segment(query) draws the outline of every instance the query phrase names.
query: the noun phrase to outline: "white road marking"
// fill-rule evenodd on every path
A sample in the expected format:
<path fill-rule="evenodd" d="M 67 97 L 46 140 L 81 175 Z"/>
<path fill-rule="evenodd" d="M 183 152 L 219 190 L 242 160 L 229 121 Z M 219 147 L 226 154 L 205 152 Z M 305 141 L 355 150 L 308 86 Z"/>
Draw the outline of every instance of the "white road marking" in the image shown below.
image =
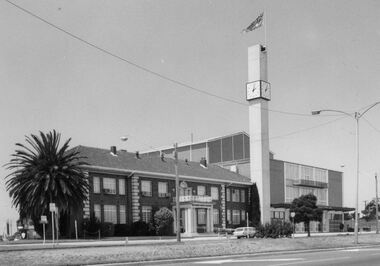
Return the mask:
<path fill-rule="evenodd" d="M 346 257 L 337 257 L 325 259 L 315 260 L 307 260 L 291 262 L 288 263 L 274 264 L 271 266 L 278 266 L 291 265 L 298 264 L 302 263 L 302 264 L 318 262 L 328 261 L 332 261 L 342 259 L 347 259 L 352 258 L 348 256 Z"/>
<path fill-rule="evenodd" d="M 217 260 L 205 261 L 193 262 L 196 264 L 219 264 L 235 262 L 233 263 L 253 262 L 275 262 L 292 261 L 296 261 L 305 260 L 301 258 L 279 258 L 277 259 L 233 259 Z"/>

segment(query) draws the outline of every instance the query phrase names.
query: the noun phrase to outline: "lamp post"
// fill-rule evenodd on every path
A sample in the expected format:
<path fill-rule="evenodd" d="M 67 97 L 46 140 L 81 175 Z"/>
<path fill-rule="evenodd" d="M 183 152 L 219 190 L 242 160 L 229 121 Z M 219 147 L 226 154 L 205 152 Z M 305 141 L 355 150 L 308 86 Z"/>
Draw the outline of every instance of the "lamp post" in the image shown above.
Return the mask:
<path fill-rule="evenodd" d="M 356 123 L 356 177 L 356 188 L 355 207 L 355 226 L 354 230 L 355 238 L 355 244 L 358 244 L 358 204 L 359 198 L 358 200 L 359 188 L 358 190 L 359 184 L 359 122 L 360 118 L 364 116 L 368 111 L 378 104 L 380 104 L 380 102 L 375 102 L 375 103 L 366 108 L 362 113 L 358 112 L 350 113 L 338 110 L 328 109 L 313 111 L 312 110 L 312 115 L 318 115 L 323 112 L 333 112 L 340 113 L 355 119 Z"/>
<path fill-rule="evenodd" d="M 375 203 L 376 211 L 376 234 L 379 234 L 378 217 L 378 186 L 377 173 L 375 173 L 376 189 L 376 205 Z"/>

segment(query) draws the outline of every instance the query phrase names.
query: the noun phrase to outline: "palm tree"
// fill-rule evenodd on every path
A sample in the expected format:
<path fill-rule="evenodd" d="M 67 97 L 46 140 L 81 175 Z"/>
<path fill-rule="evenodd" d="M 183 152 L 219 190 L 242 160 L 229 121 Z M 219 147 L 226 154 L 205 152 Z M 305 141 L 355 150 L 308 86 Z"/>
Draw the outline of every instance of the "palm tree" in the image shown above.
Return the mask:
<path fill-rule="evenodd" d="M 16 142 L 17 148 L 10 161 L 6 166 L 8 170 L 13 171 L 6 178 L 6 188 L 12 200 L 12 204 L 18 209 L 21 217 L 36 220 L 42 215 L 47 214 L 49 210 L 49 203 L 55 203 L 61 214 L 66 214 L 79 211 L 83 208 L 83 203 L 87 198 L 89 186 L 87 178 L 80 166 L 87 165 L 75 150 L 68 150 L 70 139 L 65 142 L 62 147 L 59 147 L 60 139 L 61 135 L 54 130 L 45 135 L 42 131 L 39 136 L 34 135 L 26 136 L 26 141 L 29 145 L 27 146 Z"/>

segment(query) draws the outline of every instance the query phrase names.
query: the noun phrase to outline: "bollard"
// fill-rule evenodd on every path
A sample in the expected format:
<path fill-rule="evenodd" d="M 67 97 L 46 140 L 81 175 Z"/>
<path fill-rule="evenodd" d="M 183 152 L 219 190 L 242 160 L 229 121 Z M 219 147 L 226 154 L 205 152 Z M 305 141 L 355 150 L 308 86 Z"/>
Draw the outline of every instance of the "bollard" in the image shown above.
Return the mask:
<path fill-rule="evenodd" d="M 126 237 L 125 241 L 125 245 L 128 245 L 128 237 Z"/>

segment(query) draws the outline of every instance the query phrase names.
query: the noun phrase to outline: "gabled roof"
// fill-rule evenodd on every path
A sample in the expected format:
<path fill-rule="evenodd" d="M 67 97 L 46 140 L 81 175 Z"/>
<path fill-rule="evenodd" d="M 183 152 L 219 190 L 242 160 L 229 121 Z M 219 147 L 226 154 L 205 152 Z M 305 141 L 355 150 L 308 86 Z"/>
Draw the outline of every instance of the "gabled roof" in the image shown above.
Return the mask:
<path fill-rule="evenodd" d="M 110 150 L 83 146 L 78 146 L 72 149 L 79 152 L 79 155 L 85 157 L 84 161 L 85 161 L 90 165 L 86 168 L 93 169 L 100 169 L 128 173 L 142 173 L 154 175 L 164 175 L 173 177 L 175 174 L 174 159 L 168 158 L 164 158 L 164 160 L 157 156 L 151 157 L 144 157 L 136 158 L 135 154 L 124 151 L 118 151 L 116 155 L 111 154 Z M 209 165 L 205 168 L 196 162 L 187 162 L 179 159 L 178 166 L 179 177 L 184 178 L 188 177 L 192 179 L 207 180 L 217 182 L 243 184 L 247 185 L 252 184 L 249 178 L 230 171 L 221 167 L 214 165 Z"/>

